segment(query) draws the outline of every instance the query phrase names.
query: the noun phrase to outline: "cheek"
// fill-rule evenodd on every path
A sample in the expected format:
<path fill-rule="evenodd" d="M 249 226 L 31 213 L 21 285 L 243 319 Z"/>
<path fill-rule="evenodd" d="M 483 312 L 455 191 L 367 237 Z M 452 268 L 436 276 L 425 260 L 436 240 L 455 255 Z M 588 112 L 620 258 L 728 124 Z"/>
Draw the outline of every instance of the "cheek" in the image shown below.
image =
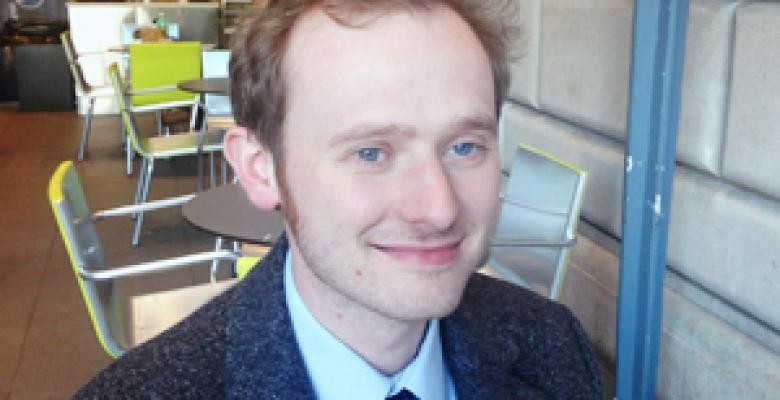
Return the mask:
<path fill-rule="evenodd" d="M 497 218 L 500 201 L 499 199 L 500 185 L 501 180 L 500 171 L 496 168 L 495 173 L 492 169 L 481 173 L 470 174 L 460 177 L 455 181 L 461 202 L 466 211 L 473 219 L 489 223 Z"/>
<path fill-rule="evenodd" d="M 334 168 L 329 168 L 326 164 L 302 169 L 292 169 L 287 173 L 290 192 L 292 199 L 297 207 L 299 216 L 307 226 L 307 222 L 323 225 L 322 229 L 345 230 L 360 230 L 372 225 L 381 219 L 386 209 L 386 201 L 388 197 L 387 186 L 374 183 L 368 179 L 345 174 Z"/>
<path fill-rule="evenodd" d="M 392 197 L 389 191 L 393 188 L 370 179 L 358 176 L 350 176 L 333 182 L 329 187 L 331 198 L 334 208 L 337 208 L 344 221 L 366 228 L 377 224 L 386 214 L 389 208 L 389 202 Z"/>

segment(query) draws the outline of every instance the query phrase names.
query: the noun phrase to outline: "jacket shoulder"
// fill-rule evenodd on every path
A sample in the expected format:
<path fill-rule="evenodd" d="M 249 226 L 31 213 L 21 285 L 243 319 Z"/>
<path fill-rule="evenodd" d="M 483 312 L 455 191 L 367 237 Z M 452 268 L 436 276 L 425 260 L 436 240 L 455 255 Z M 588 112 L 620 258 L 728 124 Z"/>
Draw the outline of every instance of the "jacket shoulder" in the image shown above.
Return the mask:
<path fill-rule="evenodd" d="M 501 383 L 514 397 L 529 398 L 597 399 L 602 397 L 601 379 L 589 341 L 575 316 L 565 305 L 552 301 L 526 289 L 480 274 L 475 274 L 466 287 L 461 305 L 444 323 L 444 333 L 448 348 L 455 349 L 467 356 L 448 355 L 448 362 L 475 369 L 469 373 L 481 374 L 483 380 Z M 473 380 L 473 376 L 462 376 L 466 380 Z M 474 386 L 474 390 L 478 392 L 482 389 Z"/>
<path fill-rule="evenodd" d="M 471 278 L 464 291 L 462 303 L 457 311 L 471 317 L 480 317 L 482 323 L 513 324 L 528 325 L 565 323 L 575 318 L 568 308 L 560 303 L 554 302 L 532 291 L 492 277 L 477 273 Z"/>

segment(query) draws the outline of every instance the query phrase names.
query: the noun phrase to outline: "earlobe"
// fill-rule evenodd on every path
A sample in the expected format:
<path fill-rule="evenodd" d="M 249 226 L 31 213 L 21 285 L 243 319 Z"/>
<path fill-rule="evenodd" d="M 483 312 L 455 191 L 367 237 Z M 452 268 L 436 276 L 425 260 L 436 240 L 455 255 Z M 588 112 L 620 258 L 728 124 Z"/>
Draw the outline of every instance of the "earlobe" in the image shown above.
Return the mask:
<path fill-rule="evenodd" d="M 253 132 L 244 127 L 233 127 L 226 133 L 224 141 L 224 154 L 239 179 L 239 183 L 243 188 L 249 200 L 258 208 L 268 210 L 273 209 L 280 203 L 280 197 L 277 185 L 272 154 L 266 147 L 259 143 Z"/>

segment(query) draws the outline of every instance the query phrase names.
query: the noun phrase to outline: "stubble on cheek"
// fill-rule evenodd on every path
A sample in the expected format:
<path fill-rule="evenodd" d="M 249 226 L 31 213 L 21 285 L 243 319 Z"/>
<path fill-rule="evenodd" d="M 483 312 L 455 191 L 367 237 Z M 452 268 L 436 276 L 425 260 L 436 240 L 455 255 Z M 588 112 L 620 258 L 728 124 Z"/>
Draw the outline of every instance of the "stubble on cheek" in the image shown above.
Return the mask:
<path fill-rule="evenodd" d="M 298 209 L 291 196 L 283 162 L 278 162 L 279 167 L 275 170 L 276 178 L 280 195 L 280 209 L 291 230 L 291 234 L 297 237 L 301 229 Z"/>

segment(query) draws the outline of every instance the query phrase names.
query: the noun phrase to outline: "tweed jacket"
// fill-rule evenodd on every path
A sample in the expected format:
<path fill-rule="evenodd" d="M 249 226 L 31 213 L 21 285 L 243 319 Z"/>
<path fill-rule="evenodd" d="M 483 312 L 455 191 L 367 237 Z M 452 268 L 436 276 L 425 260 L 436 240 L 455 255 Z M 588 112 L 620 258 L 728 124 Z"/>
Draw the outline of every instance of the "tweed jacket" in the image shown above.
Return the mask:
<path fill-rule="evenodd" d="M 190 399 L 315 399 L 315 394 L 295 338 L 284 292 L 283 267 L 288 244 L 283 235 L 265 259 L 242 281 L 157 337 L 133 349 L 103 370 L 75 395 L 76 399 L 109 398 Z M 452 377 L 459 399 L 602 399 L 600 377 L 587 339 L 578 322 L 564 306 L 547 300 L 529 291 L 475 273 L 466 288 L 461 305 L 454 313 L 441 321 L 442 344 L 447 366 Z"/>

